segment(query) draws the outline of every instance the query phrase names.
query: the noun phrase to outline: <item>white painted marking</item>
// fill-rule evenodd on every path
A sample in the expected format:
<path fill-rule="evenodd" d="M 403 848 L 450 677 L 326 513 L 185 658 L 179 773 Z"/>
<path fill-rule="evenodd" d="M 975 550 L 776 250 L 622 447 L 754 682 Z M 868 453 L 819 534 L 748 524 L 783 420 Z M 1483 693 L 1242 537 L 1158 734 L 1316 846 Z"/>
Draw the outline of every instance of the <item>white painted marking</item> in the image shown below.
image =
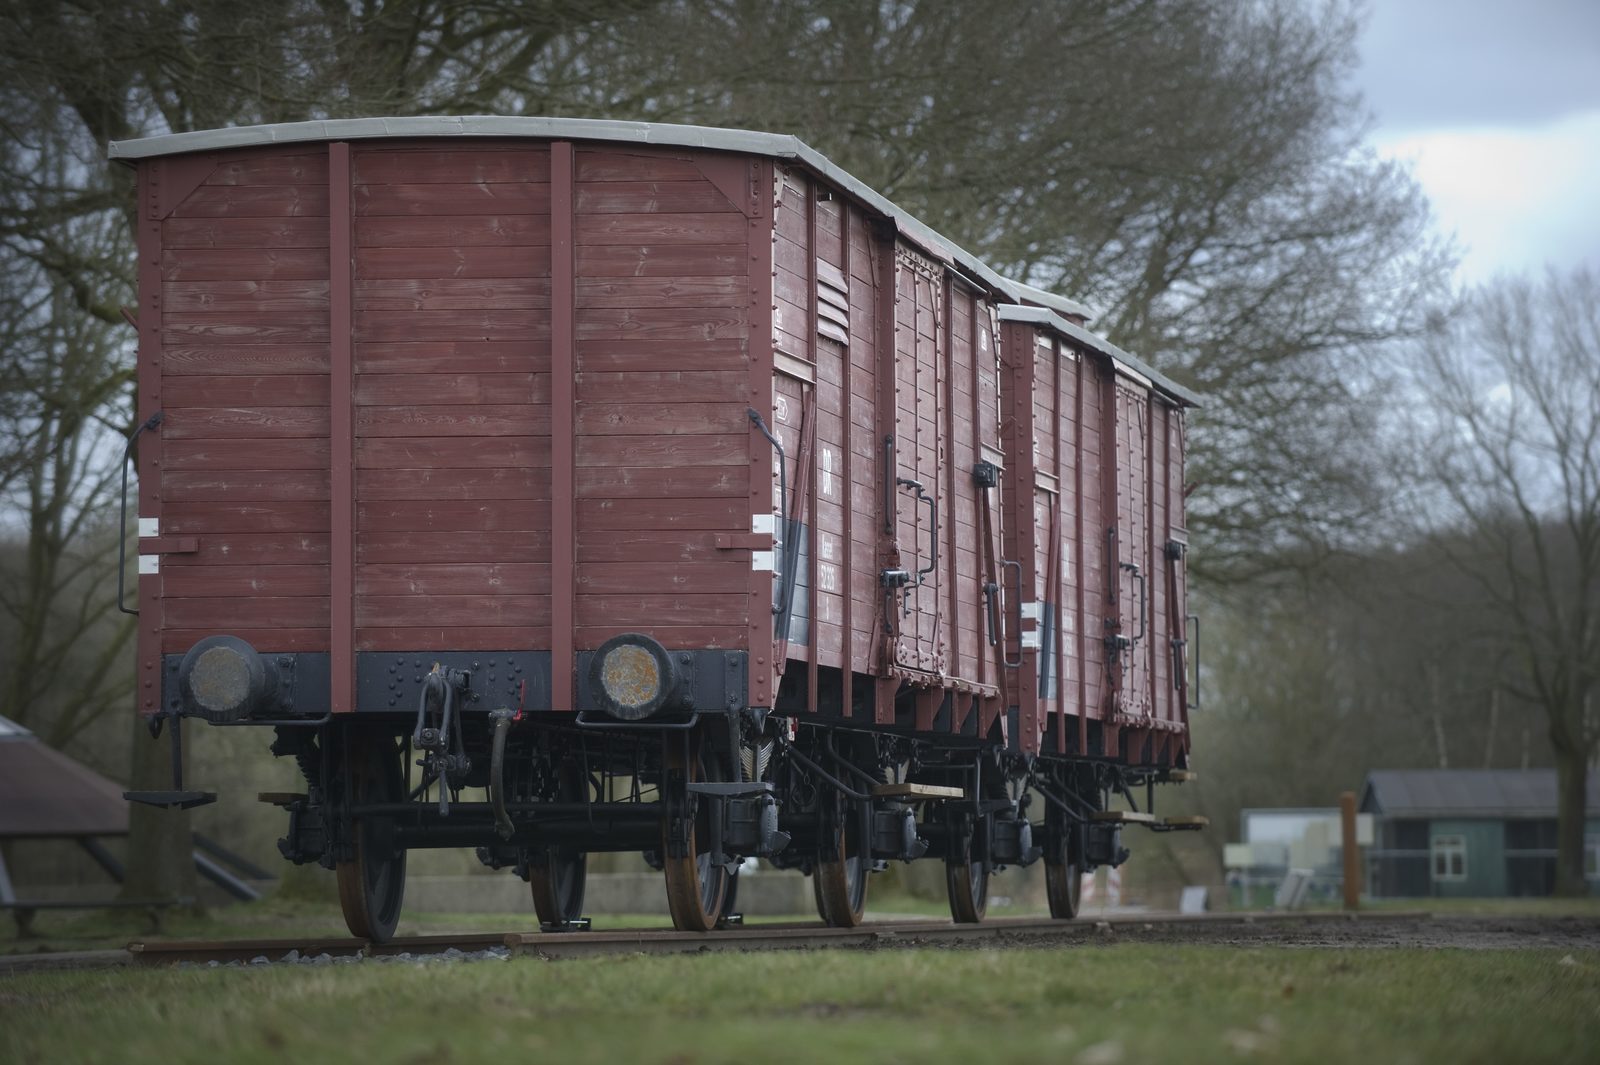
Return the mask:
<path fill-rule="evenodd" d="M 837 591 L 836 567 L 818 562 L 818 579 L 821 590 L 829 593 Z"/>
<path fill-rule="evenodd" d="M 834 538 L 828 534 L 824 533 L 819 535 L 819 555 L 821 559 L 834 562 L 836 550 Z"/>
<path fill-rule="evenodd" d="M 787 397 L 782 395 L 778 395 L 775 400 L 775 404 L 776 418 L 780 421 L 787 421 L 789 414 L 789 405 Z"/>
<path fill-rule="evenodd" d="M 154 537 L 159 536 L 159 518 L 152 518 L 140 517 L 138 520 L 138 535 L 141 537 Z"/>
<path fill-rule="evenodd" d="M 775 551 L 769 550 L 757 550 L 752 552 L 751 561 L 752 571 L 775 572 Z"/>
<path fill-rule="evenodd" d="M 155 574 L 159 572 L 160 559 L 160 555 L 148 555 L 142 554 L 138 556 L 138 571 L 140 575 Z"/>
<path fill-rule="evenodd" d="M 770 512 L 765 513 L 756 513 L 752 515 L 751 524 L 751 531 L 755 534 L 775 534 L 776 528 L 776 515 Z"/>
<path fill-rule="evenodd" d="M 832 450 L 824 446 L 821 450 L 821 488 L 823 496 L 831 498 L 834 494 L 834 458 Z"/>
<path fill-rule="evenodd" d="M 1021 649 L 1026 650 L 1038 650 L 1041 646 L 1041 638 L 1042 634 L 1040 629 L 1021 633 L 1020 642 Z"/>
<path fill-rule="evenodd" d="M 1019 606 L 1019 615 L 1022 620 L 1027 621 L 1039 621 L 1042 615 L 1041 604 L 1035 600 L 1031 602 L 1022 602 Z"/>

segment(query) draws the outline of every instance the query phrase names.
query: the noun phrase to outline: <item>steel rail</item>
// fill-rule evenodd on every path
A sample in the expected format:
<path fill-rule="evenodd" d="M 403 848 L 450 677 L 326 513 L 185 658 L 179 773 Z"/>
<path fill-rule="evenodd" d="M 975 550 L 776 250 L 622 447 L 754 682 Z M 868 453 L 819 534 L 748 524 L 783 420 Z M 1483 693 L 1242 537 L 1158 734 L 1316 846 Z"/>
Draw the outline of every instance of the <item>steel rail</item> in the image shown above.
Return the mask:
<path fill-rule="evenodd" d="M 1254 930 L 1269 935 L 1285 928 L 1409 922 L 1434 919 L 1428 911 L 1388 911 L 1381 913 L 1223 913 L 1192 915 L 1152 914 L 1085 916 L 1069 921 L 1038 917 L 996 918 L 977 924 L 956 924 L 942 920 L 869 922 L 852 928 L 827 927 L 813 921 L 749 925 L 704 934 L 660 928 L 560 933 L 498 932 L 398 937 L 382 945 L 351 937 L 210 941 L 135 942 L 128 945 L 127 956 L 137 966 L 237 961 L 247 963 L 261 956 L 276 962 L 296 951 L 301 959 L 326 954 L 335 957 L 425 956 L 442 954 L 451 949 L 469 953 L 502 946 L 513 955 L 556 959 L 624 953 L 653 954 L 843 948 L 903 948 L 949 944 L 1038 945 L 1099 940 L 1108 934 L 1145 932 L 1172 926 L 1202 927 L 1224 931 Z"/>

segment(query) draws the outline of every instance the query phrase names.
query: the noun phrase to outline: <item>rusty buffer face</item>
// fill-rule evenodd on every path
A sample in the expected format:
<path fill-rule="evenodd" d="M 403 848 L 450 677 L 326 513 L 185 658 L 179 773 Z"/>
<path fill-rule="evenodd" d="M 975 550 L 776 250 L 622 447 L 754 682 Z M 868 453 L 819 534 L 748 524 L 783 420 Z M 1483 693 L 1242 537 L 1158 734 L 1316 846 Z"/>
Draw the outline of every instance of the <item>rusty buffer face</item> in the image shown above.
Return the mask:
<path fill-rule="evenodd" d="M 654 698 L 661 688 L 661 675 L 655 659 L 644 648 L 633 646 L 615 648 L 604 660 L 601 670 L 601 683 L 606 694 L 619 705 L 630 706 L 643 704 Z"/>

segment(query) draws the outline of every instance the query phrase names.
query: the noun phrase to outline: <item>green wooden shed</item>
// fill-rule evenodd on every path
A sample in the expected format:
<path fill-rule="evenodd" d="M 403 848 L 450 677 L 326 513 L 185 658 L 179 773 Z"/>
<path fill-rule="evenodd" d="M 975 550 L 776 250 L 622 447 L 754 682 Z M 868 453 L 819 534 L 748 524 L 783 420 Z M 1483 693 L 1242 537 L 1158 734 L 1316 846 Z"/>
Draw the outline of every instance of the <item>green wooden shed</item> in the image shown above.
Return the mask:
<path fill-rule="evenodd" d="M 1366 777 L 1359 809 L 1375 816 L 1375 845 L 1367 851 L 1367 893 L 1374 897 L 1490 897 L 1551 895 L 1555 882 L 1557 781 L 1554 769 L 1506 770 L 1421 769 L 1417 770 L 1374 770 Z M 1588 785 L 1585 869 L 1591 892 L 1600 895 L 1600 782 L 1592 774 Z"/>

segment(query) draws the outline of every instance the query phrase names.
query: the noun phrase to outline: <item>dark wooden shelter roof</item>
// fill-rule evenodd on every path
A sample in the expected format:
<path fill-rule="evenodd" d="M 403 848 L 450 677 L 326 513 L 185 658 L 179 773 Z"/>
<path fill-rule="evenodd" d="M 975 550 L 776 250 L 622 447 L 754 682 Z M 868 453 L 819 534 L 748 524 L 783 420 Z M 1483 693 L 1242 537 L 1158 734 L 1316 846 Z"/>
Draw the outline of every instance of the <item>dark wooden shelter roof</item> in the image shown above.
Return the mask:
<path fill-rule="evenodd" d="M 127 835 L 129 815 L 122 787 L 38 740 L 31 732 L 0 716 L 0 839 L 35 838 L 68 838 Z"/>
<path fill-rule="evenodd" d="M 1417 770 L 1376 770 L 1369 773 L 1363 790 L 1361 810 L 1391 818 L 1555 818 L 1557 810 L 1557 781 L 1554 769 L 1490 770 L 1421 769 Z M 1600 816 L 1600 782 L 1592 773 L 1588 781 L 1587 813 Z"/>

